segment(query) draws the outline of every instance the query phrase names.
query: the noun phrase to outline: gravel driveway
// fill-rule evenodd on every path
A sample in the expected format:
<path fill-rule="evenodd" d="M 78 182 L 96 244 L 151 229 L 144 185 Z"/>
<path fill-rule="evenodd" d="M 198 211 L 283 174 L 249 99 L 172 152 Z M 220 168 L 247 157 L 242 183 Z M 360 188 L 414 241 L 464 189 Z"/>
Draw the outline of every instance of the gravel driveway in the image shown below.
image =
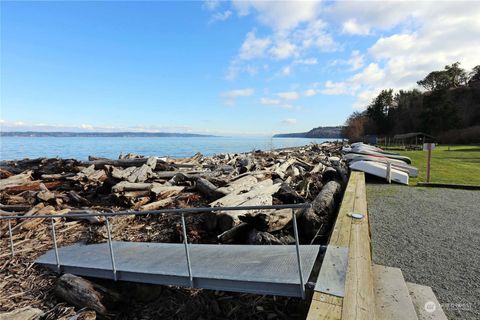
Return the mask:
<path fill-rule="evenodd" d="M 367 195 L 371 226 L 373 254 L 374 263 L 401 268 L 407 281 L 432 287 L 448 318 L 453 319 L 480 319 L 480 191 L 473 191 L 439 188 L 427 188 L 371 183 L 367 183 Z"/>

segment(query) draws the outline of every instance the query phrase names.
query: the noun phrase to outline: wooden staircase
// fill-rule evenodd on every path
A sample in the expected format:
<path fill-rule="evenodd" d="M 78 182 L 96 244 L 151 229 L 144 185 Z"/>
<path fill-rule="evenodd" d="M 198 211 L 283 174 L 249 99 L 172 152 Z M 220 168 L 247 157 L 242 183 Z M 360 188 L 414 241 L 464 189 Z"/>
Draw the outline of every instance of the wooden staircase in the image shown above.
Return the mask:
<path fill-rule="evenodd" d="M 371 258 L 371 245 L 366 198 L 365 179 L 363 172 L 351 172 L 351 174 L 323 262 L 312 299 L 307 319 L 337 320 L 344 319 L 415 320 L 443 320 L 447 319 L 431 288 L 426 286 L 406 282 L 401 269 L 373 264 Z M 351 217 L 352 212 L 362 214 L 363 218 L 358 220 Z"/>

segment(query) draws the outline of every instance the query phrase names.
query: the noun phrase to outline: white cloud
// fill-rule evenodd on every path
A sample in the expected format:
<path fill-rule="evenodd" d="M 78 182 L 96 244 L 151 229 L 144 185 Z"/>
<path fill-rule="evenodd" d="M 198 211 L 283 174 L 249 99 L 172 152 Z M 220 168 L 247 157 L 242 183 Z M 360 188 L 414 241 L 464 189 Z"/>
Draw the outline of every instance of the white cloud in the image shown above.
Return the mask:
<path fill-rule="evenodd" d="M 348 20 L 343 23 L 343 32 L 348 34 L 357 35 L 368 35 L 370 34 L 370 30 L 368 26 L 366 25 L 361 25 L 357 23 L 356 19 L 353 18 Z"/>
<path fill-rule="evenodd" d="M 364 56 L 360 54 L 361 53 L 357 50 L 353 50 L 355 51 L 352 51 L 351 57 L 347 62 L 347 64 L 351 66 L 351 70 L 354 71 L 360 69 L 364 64 Z"/>
<path fill-rule="evenodd" d="M 254 31 L 250 31 L 252 32 L 247 33 L 247 36 L 240 49 L 239 56 L 240 59 L 247 60 L 263 57 L 267 48 L 271 45 L 271 40 L 268 38 L 257 38 Z"/>
<path fill-rule="evenodd" d="M 306 59 L 299 59 L 294 61 L 293 63 L 295 64 L 312 65 L 316 65 L 318 62 L 317 58 L 308 58 Z"/>
<path fill-rule="evenodd" d="M 254 90 L 251 88 L 246 88 L 244 89 L 238 89 L 229 91 L 222 93 L 222 96 L 225 97 L 231 98 L 242 97 L 246 97 L 251 96 L 254 94 Z"/>
<path fill-rule="evenodd" d="M 319 12 L 321 1 L 316 1 L 312 0 L 308 1 L 276 1 L 254 0 L 233 0 L 233 5 L 241 16 L 248 15 L 253 12 L 257 12 L 257 18 L 260 22 L 273 29 L 278 30 L 283 30 L 295 28 L 301 23 L 313 20 Z"/>
<path fill-rule="evenodd" d="M 280 71 L 272 63 L 270 69 L 260 71 L 273 73 L 277 75 L 287 75 L 292 73 L 292 69 L 286 66 L 318 64 L 322 59 L 321 53 L 352 48 L 351 56 L 344 60 L 337 60 L 333 64 L 344 65 L 347 75 L 343 78 L 323 82 L 323 87 L 309 87 L 316 92 L 329 95 L 336 94 L 352 94 L 358 99 L 353 106 L 367 105 L 373 96 L 383 88 L 406 89 L 416 87 L 416 81 L 421 79 L 433 70 L 443 69 L 445 65 L 459 60 L 464 68 L 469 69 L 480 63 L 480 7 L 476 1 L 336 1 L 322 6 L 319 1 L 285 1 L 279 2 L 260 0 L 235 0 L 232 9 L 240 15 L 251 15 L 271 30 L 262 29 L 261 36 L 257 36 L 254 31 L 249 32 L 237 55 L 231 60 L 230 76 L 248 72 L 245 60 L 257 59 L 274 60 L 285 60 L 285 67 Z M 367 50 L 355 48 L 358 37 L 369 35 L 373 43 Z M 339 43 L 332 32 L 352 35 L 348 43 Z M 283 101 L 289 99 L 276 95 Z M 318 55 L 318 60 L 314 58 L 306 58 Z"/>
<path fill-rule="evenodd" d="M 219 21 L 224 21 L 231 17 L 233 11 L 227 10 L 223 12 L 217 12 L 212 15 L 210 21 L 210 23 L 213 23 Z"/>
<path fill-rule="evenodd" d="M 363 67 L 365 62 L 364 63 L 365 58 L 363 54 L 361 54 L 359 50 L 353 50 L 351 54 L 350 58 L 347 60 L 340 59 L 332 61 L 330 64 L 331 66 L 342 65 L 346 65 L 350 66 L 349 70 L 347 71 L 355 71 Z"/>
<path fill-rule="evenodd" d="M 291 125 L 297 124 L 298 120 L 294 118 L 289 118 L 282 120 L 283 125 L 284 124 Z"/>
<path fill-rule="evenodd" d="M 339 49 L 339 45 L 334 39 L 332 35 L 326 31 L 327 23 L 319 19 L 308 24 L 303 28 L 299 28 L 294 31 L 291 36 L 296 42 L 300 43 L 303 50 L 311 48 L 315 48 L 322 52 L 331 52 L 335 51 Z"/>
<path fill-rule="evenodd" d="M 308 89 L 304 91 L 303 95 L 308 97 L 316 95 L 318 93 L 317 90 L 313 89 Z"/>
<path fill-rule="evenodd" d="M 357 99 L 354 103 L 352 108 L 359 109 L 363 109 L 371 103 L 373 99 L 377 96 L 379 90 L 377 89 L 374 89 L 370 90 L 365 90 L 361 92 L 357 95 Z"/>
<path fill-rule="evenodd" d="M 358 85 L 369 84 L 373 85 L 377 84 L 385 78 L 385 72 L 382 68 L 381 69 L 377 63 L 371 63 L 361 71 L 350 78 L 350 82 L 351 82 Z"/>
<path fill-rule="evenodd" d="M 263 105 L 279 105 L 281 104 L 281 100 L 279 99 L 275 99 L 262 97 L 260 100 L 260 103 Z"/>
<path fill-rule="evenodd" d="M 297 59 L 290 64 L 318 64 L 317 58 L 302 58 L 313 53 L 324 52 L 332 52 L 340 49 L 341 47 L 327 30 L 328 24 L 319 18 L 321 1 L 290 1 L 241 0 L 232 2 L 239 16 L 254 15 L 263 24 L 271 29 L 259 37 L 255 31 L 250 31 L 247 35 L 236 56 L 231 61 L 231 65 L 235 65 L 237 68 L 232 67 L 227 74 L 227 79 L 233 79 L 246 70 L 242 66 L 244 60 L 261 59 L 280 60 Z M 291 74 L 285 68 L 286 73 Z M 285 71 L 279 75 L 285 75 Z"/>
<path fill-rule="evenodd" d="M 299 98 L 301 96 L 295 91 L 290 91 L 288 92 L 282 92 L 276 93 L 277 96 L 285 100 L 295 100 Z"/>
<path fill-rule="evenodd" d="M 246 89 L 238 89 L 225 92 L 222 93 L 221 96 L 224 97 L 223 103 L 225 106 L 232 107 L 234 106 L 236 102 L 236 98 L 241 97 L 245 97 L 252 96 L 254 93 L 254 89 L 248 88 L 244 88 Z"/>
<path fill-rule="evenodd" d="M 282 41 L 277 42 L 269 51 L 275 59 L 285 59 L 295 55 L 298 53 L 296 45 L 293 44 L 286 40 L 282 40 Z"/>
<path fill-rule="evenodd" d="M 203 3 L 203 7 L 208 10 L 211 11 L 215 11 L 213 10 L 217 9 L 220 4 L 220 0 L 204 0 Z"/>
<path fill-rule="evenodd" d="M 348 93 L 347 88 L 347 83 L 343 82 L 333 82 L 329 80 L 325 82 L 325 89 L 322 90 L 321 93 L 327 95 L 339 95 Z"/>
<path fill-rule="evenodd" d="M 395 55 L 400 53 L 404 53 L 414 48 L 416 44 L 416 36 L 413 34 L 395 34 L 386 38 L 382 37 L 368 50 L 377 58 L 389 58 Z"/>

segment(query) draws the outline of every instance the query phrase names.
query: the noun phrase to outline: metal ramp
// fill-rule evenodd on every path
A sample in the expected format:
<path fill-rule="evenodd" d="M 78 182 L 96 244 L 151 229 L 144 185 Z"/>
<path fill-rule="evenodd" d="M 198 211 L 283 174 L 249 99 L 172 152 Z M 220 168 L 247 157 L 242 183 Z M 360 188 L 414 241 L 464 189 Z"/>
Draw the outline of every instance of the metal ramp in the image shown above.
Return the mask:
<path fill-rule="evenodd" d="M 222 245 L 188 244 L 190 263 L 187 260 L 184 244 L 156 243 L 147 243 L 112 241 L 112 247 L 115 257 L 113 265 L 108 243 L 87 245 L 79 244 L 58 248 L 58 262 L 55 254 L 55 250 L 51 250 L 37 259 L 35 263 L 57 270 L 59 265 L 62 272 L 84 276 L 135 282 L 180 286 L 249 293 L 301 297 L 304 293 L 303 283 L 307 280 L 312 270 L 320 248 L 318 245 L 299 245 L 300 266 L 304 281 L 300 281 L 296 247 L 288 245 Z"/>

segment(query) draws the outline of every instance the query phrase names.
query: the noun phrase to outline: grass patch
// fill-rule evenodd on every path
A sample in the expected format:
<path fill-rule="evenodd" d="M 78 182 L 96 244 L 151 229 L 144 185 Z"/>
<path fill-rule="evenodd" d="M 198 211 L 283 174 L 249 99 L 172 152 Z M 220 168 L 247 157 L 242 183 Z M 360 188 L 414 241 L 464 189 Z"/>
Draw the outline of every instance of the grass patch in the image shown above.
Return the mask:
<path fill-rule="evenodd" d="M 442 183 L 463 184 L 480 185 L 480 146 L 437 146 L 432 152 L 432 156 L 430 182 Z M 426 182 L 426 173 L 427 151 L 395 151 L 402 155 L 409 156 L 412 160 L 412 165 L 418 167 L 419 171 L 419 176 L 415 178 L 410 178 L 410 185 L 414 185 L 418 182 Z"/>

